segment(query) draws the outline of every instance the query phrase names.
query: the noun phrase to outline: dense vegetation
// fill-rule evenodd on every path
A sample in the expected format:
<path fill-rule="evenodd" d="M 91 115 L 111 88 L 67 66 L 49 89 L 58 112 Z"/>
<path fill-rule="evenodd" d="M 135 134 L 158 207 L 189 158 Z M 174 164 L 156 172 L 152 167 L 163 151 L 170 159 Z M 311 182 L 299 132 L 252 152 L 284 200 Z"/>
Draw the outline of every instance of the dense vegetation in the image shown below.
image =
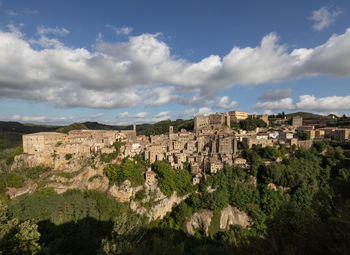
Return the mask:
<path fill-rule="evenodd" d="M 176 190 L 178 195 L 183 196 L 195 190 L 195 188 L 192 184 L 192 176 L 187 169 L 173 170 L 168 161 L 156 161 L 153 166 L 153 170 L 157 173 L 158 177 L 159 184 L 158 184 L 161 190 L 165 195 L 170 196 Z"/>
<path fill-rule="evenodd" d="M 238 123 L 234 121 L 231 121 L 231 128 L 236 129 L 240 128 L 241 129 L 248 131 L 252 131 L 256 129 L 258 127 L 267 127 L 267 125 L 263 120 L 250 117 L 245 120 L 242 120 Z"/>
<path fill-rule="evenodd" d="M 115 183 L 119 186 L 126 180 L 130 181 L 132 186 L 141 186 L 144 182 L 144 174 L 146 170 L 147 166 L 146 162 L 142 158 L 142 157 L 138 155 L 131 159 L 126 159 L 120 164 L 116 163 L 107 165 L 104 169 L 104 173 L 109 179 L 111 183 Z"/>
<path fill-rule="evenodd" d="M 148 126 L 145 130 L 141 131 L 138 132 L 139 135 L 154 135 L 165 134 L 169 132 L 169 126 L 173 126 L 174 130 L 175 133 L 181 131 L 179 130 L 184 129 L 188 131 L 192 131 L 194 126 L 194 122 L 193 119 L 187 120 L 178 119 L 174 121 L 168 120 L 161 121 L 154 124 Z"/>

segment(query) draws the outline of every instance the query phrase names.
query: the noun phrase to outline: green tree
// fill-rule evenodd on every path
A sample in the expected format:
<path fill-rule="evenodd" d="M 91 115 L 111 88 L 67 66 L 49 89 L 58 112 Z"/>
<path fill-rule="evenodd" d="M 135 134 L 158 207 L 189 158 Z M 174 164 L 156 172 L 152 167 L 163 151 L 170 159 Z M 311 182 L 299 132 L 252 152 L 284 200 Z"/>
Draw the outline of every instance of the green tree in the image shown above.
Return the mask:
<path fill-rule="evenodd" d="M 36 254 L 40 252 L 40 247 L 38 243 L 40 236 L 38 230 L 38 226 L 30 221 L 30 220 L 20 223 L 18 219 L 9 217 L 7 207 L 0 202 L 0 254 Z"/>

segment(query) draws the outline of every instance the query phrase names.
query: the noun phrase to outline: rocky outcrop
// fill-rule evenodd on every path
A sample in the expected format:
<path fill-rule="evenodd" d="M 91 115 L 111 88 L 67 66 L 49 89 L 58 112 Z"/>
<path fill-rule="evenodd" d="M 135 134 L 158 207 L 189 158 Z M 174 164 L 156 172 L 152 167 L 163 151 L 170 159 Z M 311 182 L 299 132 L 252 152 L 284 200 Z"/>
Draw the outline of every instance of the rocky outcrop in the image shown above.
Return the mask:
<path fill-rule="evenodd" d="M 22 154 L 15 156 L 14 161 L 11 167 L 12 170 L 17 169 L 32 167 L 37 166 L 38 164 L 37 158 L 33 155 L 29 154 Z"/>
<path fill-rule="evenodd" d="M 77 156 L 73 155 L 71 159 L 67 160 L 65 155 L 58 155 L 34 154 L 36 155 L 30 154 L 22 154 L 15 157 L 14 162 L 11 169 L 18 169 L 38 166 L 39 165 L 50 168 L 54 170 L 61 171 L 67 171 L 74 172 L 86 168 L 103 169 L 104 163 L 96 160 L 92 158 L 85 156 Z"/>
<path fill-rule="evenodd" d="M 190 235 L 194 235 L 196 230 L 197 229 L 201 229 L 205 231 L 206 235 L 208 235 L 209 227 L 210 226 L 213 215 L 213 212 L 209 210 L 202 210 L 192 215 L 190 221 L 189 219 L 186 223 L 186 227 L 187 231 Z"/>
<path fill-rule="evenodd" d="M 28 182 L 23 187 L 19 188 L 13 188 L 9 187 L 6 189 L 8 189 L 6 193 L 8 194 L 10 199 L 13 199 L 17 197 L 22 195 L 29 194 L 33 193 L 37 187 L 37 185 L 36 183 Z"/>
<path fill-rule="evenodd" d="M 241 211 L 237 208 L 229 205 L 229 206 L 221 211 L 220 222 L 220 229 L 223 230 L 227 230 L 232 225 L 239 225 L 245 228 L 251 225 L 250 220 L 251 220 L 249 216 L 243 211 Z"/>
<path fill-rule="evenodd" d="M 278 186 L 273 183 L 269 183 L 267 186 L 267 187 L 272 189 L 277 192 L 279 189 L 282 189 L 283 192 L 287 192 L 290 188 L 289 187 L 279 186 Z"/>
<path fill-rule="evenodd" d="M 114 184 L 112 185 L 108 191 L 108 193 L 118 201 L 121 202 L 130 202 L 131 197 L 135 196 L 136 192 L 143 188 L 142 187 L 142 186 L 137 187 L 133 187 L 132 188 L 131 183 L 129 180 L 125 180 L 121 186 L 117 186 Z"/>
<path fill-rule="evenodd" d="M 57 176 L 53 175 L 50 179 L 50 183 L 45 186 L 47 187 L 51 187 L 59 194 L 63 193 L 69 189 L 90 190 L 95 190 L 103 192 L 107 191 L 109 186 L 109 181 L 107 177 L 103 176 L 101 172 L 91 169 L 87 168 L 82 170 L 76 175 L 70 178 L 66 178 L 61 176 Z"/>
<path fill-rule="evenodd" d="M 130 202 L 130 208 L 137 213 L 143 215 L 147 216 L 150 220 L 154 220 L 158 218 L 162 219 L 167 213 L 172 211 L 172 208 L 180 203 L 188 197 L 186 196 L 178 197 L 176 191 L 169 197 L 165 196 L 157 185 L 157 183 L 151 184 L 145 184 L 141 188 L 145 189 L 146 193 L 146 198 L 139 202 L 132 200 Z"/>
<path fill-rule="evenodd" d="M 169 197 L 167 197 L 163 199 L 156 201 L 155 202 L 152 206 L 150 210 L 148 211 L 147 216 L 152 220 L 159 218 L 161 219 L 169 212 L 171 212 L 173 207 L 177 205 L 187 197 L 178 197 L 176 191 Z"/>

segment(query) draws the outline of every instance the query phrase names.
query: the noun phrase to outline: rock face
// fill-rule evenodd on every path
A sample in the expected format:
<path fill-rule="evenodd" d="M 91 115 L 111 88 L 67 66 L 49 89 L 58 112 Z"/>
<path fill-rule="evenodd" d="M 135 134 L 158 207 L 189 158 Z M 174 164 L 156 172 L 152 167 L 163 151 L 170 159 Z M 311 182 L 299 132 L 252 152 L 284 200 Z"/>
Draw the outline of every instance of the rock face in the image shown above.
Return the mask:
<path fill-rule="evenodd" d="M 220 216 L 220 230 L 227 230 L 232 225 L 239 225 L 245 228 L 251 225 L 249 216 L 244 212 L 239 210 L 235 207 L 229 206 L 221 211 Z M 194 214 L 189 221 L 185 222 L 187 231 L 190 235 L 194 235 L 196 230 L 196 229 L 200 229 L 204 230 L 207 236 L 208 236 L 209 227 L 211 223 L 214 212 L 210 210 L 201 210 Z"/>
<path fill-rule="evenodd" d="M 51 187 L 59 194 L 63 193 L 69 189 L 90 190 L 97 190 L 103 192 L 107 191 L 109 186 L 109 181 L 107 177 L 103 176 L 101 172 L 97 170 L 87 168 L 82 170 L 75 176 L 71 178 L 66 178 L 58 176 L 54 176 L 50 178 L 51 183 L 47 184 L 46 187 Z"/>
<path fill-rule="evenodd" d="M 282 186 L 277 186 L 273 183 L 270 183 L 266 186 L 272 189 L 277 192 L 279 189 L 282 189 L 283 192 L 286 192 L 291 188 Z"/>
<path fill-rule="evenodd" d="M 9 195 L 10 199 L 13 199 L 19 196 L 26 194 L 30 194 L 34 192 L 37 187 L 37 184 L 30 182 L 25 184 L 24 187 L 20 188 L 6 188 L 9 190 L 6 193 Z"/>
<path fill-rule="evenodd" d="M 186 198 L 182 197 L 178 197 L 176 192 L 174 192 L 169 198 L 167 197 L 161 200 L 155 201 L 151 209 L 147 214 L 147 215 L 151 220 L 159 218 L 161 219 L 169 212 L 171 212 L 173 207 L 177 205 Z"/>
<path fill-rule="evenodd" d="M 130 201 L 130 208 L 137 213 L 143 215 L 147 216 L 150 220 L 154 220 L 158 218 L 162 219 L 167 213 L 172 211 L 172 208 L 182 202 L 187 196 L 182 197 L 178 197 L 176 191 L 169 197 L 167 197 L 162 193 L 160 189 L 157 185 L 157 183 L 149 184 L 145 183 L 143 187 L 138 187 L 138 190 L 145 189 L 147 196 L 143 199 L 141 203 L 133 200 Z M 146 204 L 150 204 L 147 207 Z M 137 192 L 137 191 L 133 193 L 135 194 Z"/>
<path fill-rule="evenodd" d="M 186 222 L 186 227 L 187 231 L 190 235 L 194 235 L 195 234 L 195 230 L 199 228 L 205 231 L 206 235 L 208 235 L 209 227 L 210 226 L 213 215 L 213 212 L 209 210 L 201 210 L 193 215 L 190 220 Z"/>
<path fill-rule="evenodd" d="M 132 188 L 131 183 L 129 180 L 125 180 L 121 186 L 119 186 L 119 187 L 114 184 L 112 185 L 108 191 L 108 193 L 118 201 L 121 202 L 130 202 L 131 197 L 133 197 L 136 193 L 138 191 L 143 188 L 142 187 L 142 186 L 137 187 L 133 187 Z"/>
<path fill-rule="evenodd" d="M 239 225 L 245 228 L 251 225 L 249 216 L 243 211 L 241 211 L 235 207 L 233 207 L 229 205 L 229 206 L 221 211 L 220 222 L 220 229 L 223 230 L 227 230 L 232 225 Z"/>

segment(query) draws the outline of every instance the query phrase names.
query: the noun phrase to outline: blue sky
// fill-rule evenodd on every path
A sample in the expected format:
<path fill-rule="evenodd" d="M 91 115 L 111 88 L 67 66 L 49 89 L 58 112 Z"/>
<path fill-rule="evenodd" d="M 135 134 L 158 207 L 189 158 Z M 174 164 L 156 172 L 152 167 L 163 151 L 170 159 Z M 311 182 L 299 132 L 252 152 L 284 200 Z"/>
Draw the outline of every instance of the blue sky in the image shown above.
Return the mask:
<path fill-rule="evenodd" d="M 350 114 L 350 29 L 350 1 L 311 0 L 307 1 L 204 1 L 80 1 L 37 0 L 33 1 L 1 0 L 0 5 L 0 120 L 11 120 L 36 123 L 63 124 L 90 120 L 111 124 L 123 124 L 153 122 L 165 119 L 190 118 L 194 115 L 233 110 L 243 110 L 252 113 L 270 113 L 304 111 L 326 114 Z"/>

